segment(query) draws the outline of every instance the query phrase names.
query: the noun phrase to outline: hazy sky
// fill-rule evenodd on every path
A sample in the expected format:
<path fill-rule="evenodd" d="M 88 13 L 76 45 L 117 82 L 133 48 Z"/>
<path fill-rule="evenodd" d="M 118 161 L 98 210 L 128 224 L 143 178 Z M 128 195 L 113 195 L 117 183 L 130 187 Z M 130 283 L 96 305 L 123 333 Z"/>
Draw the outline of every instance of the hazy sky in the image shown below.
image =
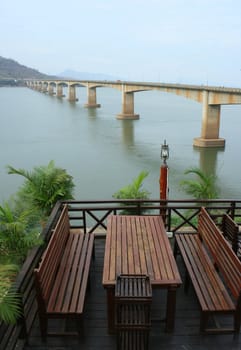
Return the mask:
<path fill-rule="evenodd" d="M 48 74 L 57 74 L 67 69 L 83 72 L 102 73 L 119 77 L 126 80 L 208 84 L 212 85 L 231 86 L 241 87 L 241 0 L 235 0 L 84 0 L 16 0 L 6 1 L 2 0 L 0 4 L 0 56 L 14 59 L 23 64 Z"/>

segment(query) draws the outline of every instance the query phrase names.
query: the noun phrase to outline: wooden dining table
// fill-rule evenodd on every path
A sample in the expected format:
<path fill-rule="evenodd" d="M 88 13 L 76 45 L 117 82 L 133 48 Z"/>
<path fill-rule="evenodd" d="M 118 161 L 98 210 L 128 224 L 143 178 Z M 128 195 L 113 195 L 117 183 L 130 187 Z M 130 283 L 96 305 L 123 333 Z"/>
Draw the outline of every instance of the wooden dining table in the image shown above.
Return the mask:
<path fill-rule="evenodd" d="M 114 323 L 115 317 L 114 297 L 116 280 L 118 275 L 122 274 L 129 275 L 148 275 L 153 289 L 158 288 L 167 289 L 166 312 L 166 331 L 169 332 L 173 331 L 175 323 L 176 297 L 176 293 L 177 289 L 182 283 L 180 276 L 170 243 L 163 222 L 162 217 L 157 215 L 140 216 L 134 215 L 109 215 L 107 223 L 107 234 L 106 239 L 102 282 L 107 294 L 107 305 L 108 327 L 109 333 L 113 333 L 115 329 Z"/>

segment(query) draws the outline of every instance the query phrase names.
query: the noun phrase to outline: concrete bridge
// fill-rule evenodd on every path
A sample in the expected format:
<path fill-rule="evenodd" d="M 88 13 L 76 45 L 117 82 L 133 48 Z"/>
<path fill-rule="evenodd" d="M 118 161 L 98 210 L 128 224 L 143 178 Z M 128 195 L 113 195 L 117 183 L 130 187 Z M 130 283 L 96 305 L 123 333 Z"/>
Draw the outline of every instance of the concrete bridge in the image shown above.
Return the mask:
<path fill-rule="evenodd" d="M 69 101 L 77 101 L 76 92 L 76 87 L 86 87 L 87 91 L 87 102 L 84 107 L 93 108 L 101 107 L 97 102 L 96 89 L 101 87 L 105 87 L 117 89 L 122 92 L 122 109 L 121 113 L 117 115 L 117 119 L 139 119 L 139 115 L 134 113 L 134 93 L 145 91 L 156 90 L 175 94 L 187 98 L 192 99 L 202 104 L 202 124 L 200 137 L 194 138 L 193 145 L 199 147 L 225 147 L 225 140 L 219 137 L 221 109 L 221 105 L 241 104 L 241 89 L 235 88 L 231 88 L 193 85 L 179 84 L 155 83 L 134 82 L 120 81 L 95 81 L 48 79 L 50 80 L 26 80 L 26 85 L 30 88 L 59 97 L 64 97 L 63 92 L 63 87 L 68 87 L 68 95 L 67 97 Z"/>

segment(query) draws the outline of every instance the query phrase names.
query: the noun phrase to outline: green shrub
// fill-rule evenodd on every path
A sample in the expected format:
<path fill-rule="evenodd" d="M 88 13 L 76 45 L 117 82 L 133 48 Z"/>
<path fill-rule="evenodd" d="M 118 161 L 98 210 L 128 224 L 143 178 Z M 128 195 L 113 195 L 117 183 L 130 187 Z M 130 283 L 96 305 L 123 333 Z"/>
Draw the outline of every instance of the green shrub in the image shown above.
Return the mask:
<path fill-rule="evenodd" d="M 191 168 L 186 170 L 184 174 L 187 175 L 191 174 L 197 177 L 193 179 L 183 180 L 180 183 L 181 187 L 183 188 L 186 193 L 191 195 L 196 199 L 213 199 L 218 198 L 218 189 L 216 184 L 217 178 L 215 175 L 211 174 L 209 175 L 203 172 L 201 169 L 197 168 Z"/>
<path fill-rule="evenodd" d="M 25 181 L 20 189 L 17 194 L 21 202 L 28 203 L 30 208 L 34 208 L 40 211 L 45 217 L 49 215 L 53 207 L 58 200 L 68 199 L 72 199 L 74 195 L 72 195 L 74 187 L 73 178 L 67 173 L 65 169 L 60 168 L 56 167 L 54 162 L 52 159 L 47 166 L 42 166 L 34 167 L 33 171 L 27 171 L 23 169 L 16 169 L 10 166 L 7 167 L 9 174 L 16 174 L 24 177 Z"/>
<path fill-rule="evenodd" d="M 37 225 L 32 222 L 31 226 L 28 219 L 32 217 L 33 213 L 29 211 L 22 211 L 21 213 L 13 207 L 11 206 L 9 202 L 5 202 L 0 208 L 0 251 L 1 255 L 0 264 L 3 260 L 5 261 L 6 257 L 11 258 L 11 261 L 17 264 L 22 263 L 26 256 L 29 250 L 34 246 L 41 244 L 40 233 L 40 229 Z"/>
<path fill-rule="evenodd" d="M 145 178 L 150 174 L 146 171 L 142 171 L 133 181 L 132 183 L 122 188 L 113 195 L 113 198 L 120 199 L 149 199 L 150 194 L 147 190 L 143 189 L 142 188 L 143 182 Z M 124 214 L 134 214 L 138 212 L 138 210 L 132 209 L 127 209 L 122 212 Z M 135 205 L 135 201 L 133 204 L 133 202 L 131 203 L 125 203 L 126 206 Z"/>

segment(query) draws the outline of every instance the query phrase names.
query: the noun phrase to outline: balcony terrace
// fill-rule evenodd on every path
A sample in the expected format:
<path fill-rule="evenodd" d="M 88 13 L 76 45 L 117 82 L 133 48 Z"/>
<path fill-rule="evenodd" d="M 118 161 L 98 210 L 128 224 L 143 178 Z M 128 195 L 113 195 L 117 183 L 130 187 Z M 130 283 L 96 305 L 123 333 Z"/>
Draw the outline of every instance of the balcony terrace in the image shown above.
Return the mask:
<path fill-rule="evenodd" d="M 0 350 L 20 349 L 29 350 L 72 350 L 79 349 L 88 350 L 103 349 L 116 349 L 116 335 L 108 335 L 106 293 L 102 285 L 106 227 L 106 218 L 111 214 L 120 214 L 125 207 L 126 201 L 114 201 L 67 201 L 69 208 L 69 213 L 72 228 L 76 230 L 91 231 L 95 236 L 95 260 L 92 261 L 90 274 L 91 282 L 91 289 L 87 296 L 84 317 L 84 335 L 80 337 L 48 337 L 45 344 L 41 339 L 37 310 L 36 298 L 33 280 L 33 269 L 38 263 L 44 247 L 35 248 L 29 255 L 17 279 L 17 286 L 22 294 L 22 301 L 24 312 L 24 316 L 17 326 L 7 326 L 0 323 Z M 233 334 L 201 334 L 199 329 L 200 321 L 200 309 L 193 288 L 186 294 L 182 285 L 177 292 L 177 299 L 175 323 L 175 330 L 171 333 L 166 333 L 164 319 L 165 315 L 166 292 L 162 290 L 153 290 L 153 299 L 151 317 L 152 322 L 150 334 L 149 349 L 192 350 L 216 349 L 223 350 L 229 349 L 236 350 L 241 349 L 241 337 Z M 169 241 L 173 244 L 175 234 L 183 230 L 195 232 L 197 223 L 196 219 L 201 206 L 205 206 L 219 225 L 223 213 L 228 213 L 239 223 L 241 223 L 241 201 L 227 200 L 209 201 L 205 203 L 187 200 L 162 202 L 158 201 L 128 201 L 128 209 L 136 210 L 138 214 L 145 215 L 144 209 L 148 210 L 148 214 L 158 215 L 161 213 L 166 223 L 166 229 L 173 234 Z M 61 210 L 62 203 L 57 203 L 43 231 L 44 240 L 48 241 L 55 226 Z M 51 320 L 50 325 L 53 330 L 57 328 L 66 327 L 70 330 L 75 326 L 69 322 Z M 177 263 L 183 282 L 184 280 L 184 266 L 182 260 L 178 255 Z M 227 326 L 232 324 L 232 318 L 228 317 L 222 320 Z"/>

